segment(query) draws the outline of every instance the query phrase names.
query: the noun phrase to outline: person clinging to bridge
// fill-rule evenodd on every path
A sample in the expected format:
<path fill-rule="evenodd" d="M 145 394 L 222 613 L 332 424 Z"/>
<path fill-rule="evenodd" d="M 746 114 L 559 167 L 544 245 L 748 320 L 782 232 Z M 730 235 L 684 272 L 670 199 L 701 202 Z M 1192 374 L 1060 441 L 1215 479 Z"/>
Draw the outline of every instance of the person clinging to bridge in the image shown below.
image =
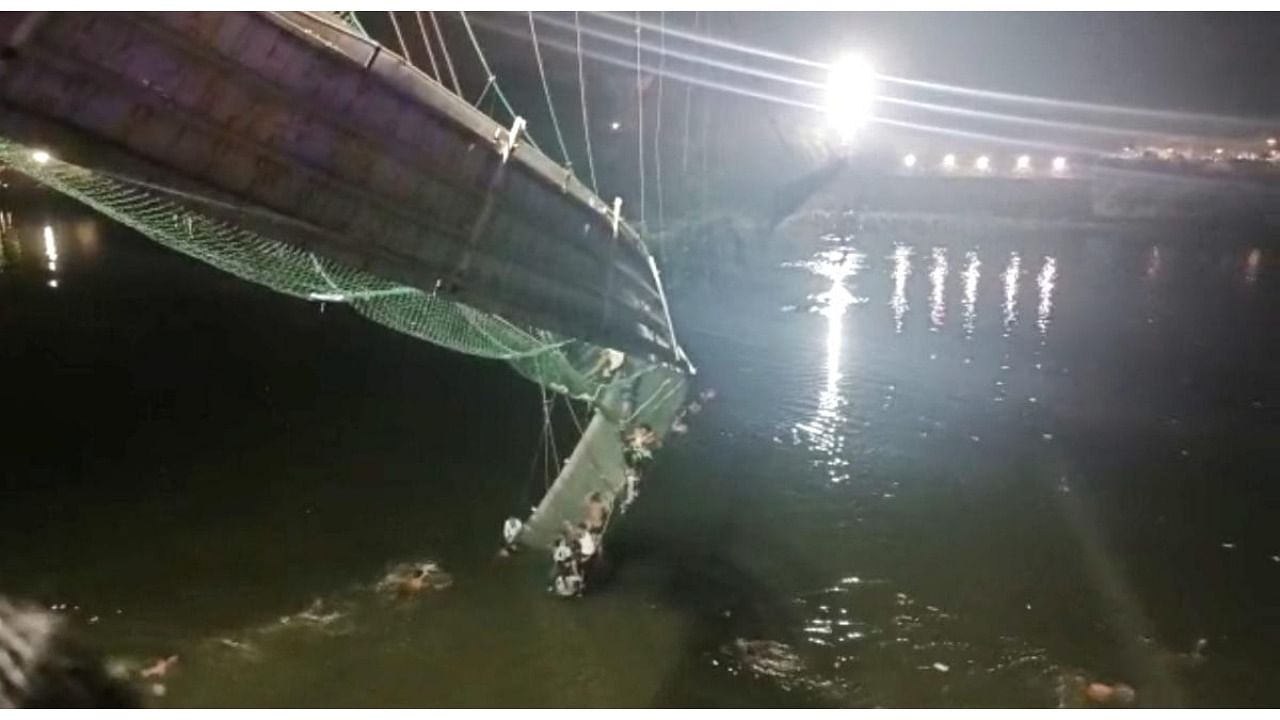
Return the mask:
<path fill-rule="evenodd" d="M 641 478 L 640 471 L 636 468 L 627 466 L 624 470 L 624 492 L 620 507 L 620 512 L 625 513 L 638 497 L 638 488 Z"/>
<path fill-rule="evenodd" d="M 651 459 L 653 451 L 659 444 L 658 436 L 648 424 L 641 423 L 627 430 L 624 434 L 624 458 L 628 464 L 634 467 L 647 460 Z"/>
<path fill-rule="evenodd" d="M 589 494 L 586 499 L 587 517 L 587 532 L 596 535 L 601 535 L 605 529 L 611 512 L 610 505 L 598 490 Z"/>
<path fill-rule="evenodd" d="M 625 354 L 614 349 L 604 348 L 599 353 L 596 361 L 590 373 L 593 376 L 597 376 L 603 380 L 607 380 L 613 377 L 625 362 L 626 358 Z"/>
<path fill-rule="evenodd" d="M 554 543 L 552 555 L 553 566 L 550 591 L 561 597 L 573 597 L 581 594 L 583 587 L 583 580 L 575 548 L 571 546 L 571 539 L 567 536 L 562 536 Z"/>

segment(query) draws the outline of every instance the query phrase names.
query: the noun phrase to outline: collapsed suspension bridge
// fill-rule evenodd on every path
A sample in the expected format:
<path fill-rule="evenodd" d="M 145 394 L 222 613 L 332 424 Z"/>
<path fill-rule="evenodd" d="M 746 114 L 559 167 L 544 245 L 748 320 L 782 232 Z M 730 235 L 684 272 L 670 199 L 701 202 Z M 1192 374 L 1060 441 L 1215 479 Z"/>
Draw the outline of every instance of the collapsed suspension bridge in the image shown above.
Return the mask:
<path fill-rule="evenodd" d="M 657 266 L 639 233 L 623 216 L 621 198 L 608 203 L 598 197 L 593 163 L 588 186 L 537 147 L 494 76 L 464 12 L 461 17 L 487 81 L 475 103 L 461 97 L 457 69 L 434 13 L 416 16 L 432 74 L 411 63 L 400 21 L 391 13 L 399 54 L 369 37 L 354 15 L 298 12 L 70 13 L 25 12 L 0 14 L 0 162 L 179 252 L 280 292 L 314 301 L 341 303 L 394 330 L 467 354 L 503 360 L 544 389 L 591 405 L 594 413 L 574 451 L 525 526 L 522 541 L 545 547 L 567 522 L 583 519 L 586 495 L 598 491 L 611 501 L 626 487 L 622 434 L 627 427 L 646 424 L 660 437 L 669 429 L 685 397 L 690 366 L 676 338 Z M 511 121 L 499 124 L 476 107 L 490 93 L 501 102 Z M 427 40 L 429 24 L 436 39 L 440 58 Z"/>

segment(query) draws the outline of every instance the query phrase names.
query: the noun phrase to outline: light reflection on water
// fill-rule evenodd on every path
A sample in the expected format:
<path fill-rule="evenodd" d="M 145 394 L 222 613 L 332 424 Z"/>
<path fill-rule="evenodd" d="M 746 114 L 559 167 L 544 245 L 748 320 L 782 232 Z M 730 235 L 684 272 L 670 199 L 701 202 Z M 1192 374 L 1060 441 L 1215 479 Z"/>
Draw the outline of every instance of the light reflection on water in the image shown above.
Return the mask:
<path fill-rule="evenodd" d="M 929 274 L 930 284 L 930 316 L 932 329 L 935 333 L 944 325 L 946 311 L 945 296 L 945 284 L 948 271 L 948 263 L 945 248 L 935 247 L 932 251 L 932 268 Z"/>
<path fill-rule="evenodd" d="M 1024 432 L 1027 445 L 1012 443 L 1015 453 L 1026 453 L 1031 445 L 1044 448 L 1048 466 L 1066 465 L 1062 426 L 1049 422 L 1055 415 L 1080 411 L 1060 390 L 1077 387 L 1067 359 L 1080 352 L 1079 334 L 1103 326 L 1094 317 L 1099 306 L 1117 315 L 1144 312 L 1141 298 L 1167 306 L 1174 287 L 1181 289 L 1187 278 L 1167 271 L 1195 267 L 1179 248 L 1117 251 L 1048 246 L 1011 250 L 1008 245 L 929 247 L 927 283 L 909 283 L 918 246 L 896 240 L 888 253 L 873 252 L 874 240 L 860 244 L 848 241 L 844 255 L 827 254 L 828 262 L 809 266 L 822 281 L 833 280 L 814 311 L 825 316 L 825 377 L 816 401 L 817 420 L 795 424 L 801 443 L 832 480 L 860 479 L 830 493 L 855 494 L 859 502 L 847 504 L 850 524 L 857 527 L 912 501 L 907 479 L 890 495 L 877 486 L 892 466 L 883 461 L 908 435 L 922 440 L 893 456 L 895 462 L 922 463 L 917 456 L 949 455 L 967 439 L 983 449 Z M 920 595 L 895 574 L 852 564 L 831 587 L 795 599 L 806 610 L 796 622 L 797 639 L 809 664 L 812 688 L 841 688 L 843 704 L 953 704 L 961 692 L 973 692 L 989 705 L 1003 702 L 990 689 L 1006 682 L 1019 688 L 1014 704 L 1058 702 L 1053 690 L 1063 675 L 1080 671 L 1028 635 L 1001 628 L 985 636 L 971 634 L 959 607 L 947 595 Z M 1256 286 L 1263 263 L 1262 251 L 1255 247 L 1201 261 L 1198 267 L 1217 266 L 1233 282 Z M 840 682 L 882 666 L 910 672 L 910 680 L 893 680 L 901 694 L 887 700 Z M 946 329 L 949 254 L 958 260 L 961 285 L 954 298 L 962 321 L 954 330 Z M 1023 272 L 1035 273 L 1035 322 L 1019 328 L 1019 298 Z M 907 412 L 865 401 L 870 394 L 896 390 L 890 379 L 904 387 L 901 404 L 915 406 Z M 930 305 L 928 330 L 903 327 L 912 299 Z M 1054 469 L 1050 485 L 1056 495 L 1077 494 L 1076 476 Z M 985 410 L 968 389 L 952 390 L 966 378 L 982 378 L 969 387 L 998 387 Z M 1115 413 L 1087 420 L 1117 425 L 1122 415 L 1089 396 L 1088 413 Z M 872 296 L 861 309 L 840 300 L 856 280 L 859 293 Z M 1112 294 L 1104 301 L 1078 289 L 1092 283 Z M 990 418 L 1003 412 L 1007 426 L 993 431 Z M 1049 599 L 1017 605 L 1030 615 Z M 847 347 L 858 342 L 857 362 L 848 365 Z M 1164 692 L 1154 680 L 1144 688 L 1150 698 Z M 933 529 L 901 528 L 906 536 L 930 534 Z M 1150 286 L 1158 276 L 1170 287 L 1155 294 Z M 956 407 L 947 407 L 947 392 L 962 393 Z M 981 276 L 984 260 L 1004 270 Z M 859 429 L 856 443 L 846 443 L 847 426 Z M 999 472 L 1001 460 L 989 459 L 983 470 Z M 975 341 L 967 350 L 947 343 L 959 339 Z M 857 255 L 854 265 L 830 261 Z M 998 331 L 1009 343 L 989 342 Z M 1166 332 L 1143 324 L 1141 333 Z"/>
<path fill-rule="evenodd" d="M 838 484 L 848 479 L 847 462 L 844 457 L 845 439 L 842 428 L 846 420 L 843 409 L 847 402 L 840 389 L 844 356 L 844 320 L 849 307 L 865 300 L 854 296 L 847 284 L 863 268 L 866 258 L 864 254 L 851 250 L 832 250 L 821 254 L 816 261 L 807 265 L 810 270 L 831 283 L 829 288 L 814 297 L 816 311 L 826 319 L 826 331 L 824 347 L 824 382 L 818 397 L 816 415 L 810 422 L 798 424 L 796 428 L 810 437 L 813 447 L 824 456 L 830 481 Z"/>
<path fill-rule="evenodd" d="M 1037 279 L 1037 285 L 1039 292 L 1039 303 L 1037 307 L 1037 327 L 1043 339 L 1047 334 L 1053 307 L 1053 295 L 1057 279 L 1057 260 L 1051 256 L 1046 258 Z"/>
<path fill-rule="evenodd" d="M 962 277 L 964 282 L 963 315 L 963 325 L 966 338 L 971 338 L 975 330 L 977 314 L 976 312 L 978 283 L 980 279 L 980 269 L 981 263 L 976 251 L 968 251 L 966 255 L 966 266 Z"/>
<path fill-rule="evenodd" d="M 1017 251 L 1010 253 L 1008 265 L 1002 276 L 1004 292 L 1003 317 L 1005 337 L 1008 337 L 1017 320 L 1017 300 L 1021 270 L 1021 259 Z"/>
<path fill-rule="evenodd" d="M 895 326 L 895 332 L 899 334 L 903 332 L 904 317 L 909 308 L 909 304 L 906 295 L 906 284 L 911 272 L 911 257 L 914 251 L 910 246 L 896 243 L 893 253 L 893 292 L 890 300 Z"/>

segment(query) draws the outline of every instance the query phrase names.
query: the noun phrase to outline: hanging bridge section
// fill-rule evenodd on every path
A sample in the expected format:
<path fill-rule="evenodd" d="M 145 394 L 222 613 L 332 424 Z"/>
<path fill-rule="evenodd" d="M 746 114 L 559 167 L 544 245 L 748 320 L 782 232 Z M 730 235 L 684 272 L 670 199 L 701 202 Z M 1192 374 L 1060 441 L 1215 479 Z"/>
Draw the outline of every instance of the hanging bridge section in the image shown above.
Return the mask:
<path fill-rule="evenodd" d="M 404 59 L 328 14 L 298 12 L 0 13 L 0 159 L 187 253 L 295 295 L 365 305 L 365 313 L 398 329 L 460 325 L 462 335 L 481 338 L 491 356 L 542 363 L 541 350 L 578 340 L 673 364 L 682 363 L 656 267 L 638 233 L 622 219 L 619 203 L 607 203 L 527 141 L 521 118 L 502 126 Z"/>

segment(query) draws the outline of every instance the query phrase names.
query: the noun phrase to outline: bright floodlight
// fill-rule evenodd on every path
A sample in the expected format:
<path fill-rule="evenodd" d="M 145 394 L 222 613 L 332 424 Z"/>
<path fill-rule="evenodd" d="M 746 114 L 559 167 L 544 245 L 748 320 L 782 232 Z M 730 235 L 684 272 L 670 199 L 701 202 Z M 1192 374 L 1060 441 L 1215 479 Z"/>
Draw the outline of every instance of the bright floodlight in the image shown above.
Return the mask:
<path fill-rule="evenodd" d="M 975 162 L 975 169 L 981 172 L 987 172 L 990 168 L 990 158 L 984 155 L 977 158 Z"/>
<path fill-rule="evenodd" d="M 1021 155 L 1016 159 L 1015 170 L 1021 172 L 1029 172 L 1031 169 L 1031 157 L 1028 155 Z"/>
<path fill-rule="evenodd" d="M 830 66 L 826 90 L 826 108 L 829 123 L 837 130 L 843 140 L 848 141 L 869 120 L 876 93 L 876 72 L 862 56 L 850 55 L 841 58 Z"/>
<path fill-rule="evenodd" d="M 1066 171 L 1068 166 L 1067 159 L 1062 156 L 1057 156 L 1052 161 L 1052 170 L 1056 173 L 1062 173 Z"/>
<path fill-rule="evenodd" d="M 1273 137 L 1267 138 L 1266 143 L 1269 147 L 1275 147 L 1277 144 L 1277 139 Z"/>
<path fill-rule="evenodd" d="M 957 160 L 955 154 L 947 154 L 943 157 L 942 166 L 944 170 L 953 170 L 957 164 Z"/>
<path fill-rule="evenodd" d="M 613 121 L 610 125 L 610 130 L 616 131 L 620 129 L 621 123 L 617 121 Z"/>
<path fill-rule="evenodd" d="M 42 165 L 47 163 L 52 157 L 45 151 L 41 150 L 37 150 L 32 153 L 32 159 L 37 163 Z"/>
<path fill-rule="evenodd" d="M 907 153 L 903 158 L 903 164 L 906 168 L 910 169 L 915 167 L 917 163 L 917 157 L 911 153 Z"/>

